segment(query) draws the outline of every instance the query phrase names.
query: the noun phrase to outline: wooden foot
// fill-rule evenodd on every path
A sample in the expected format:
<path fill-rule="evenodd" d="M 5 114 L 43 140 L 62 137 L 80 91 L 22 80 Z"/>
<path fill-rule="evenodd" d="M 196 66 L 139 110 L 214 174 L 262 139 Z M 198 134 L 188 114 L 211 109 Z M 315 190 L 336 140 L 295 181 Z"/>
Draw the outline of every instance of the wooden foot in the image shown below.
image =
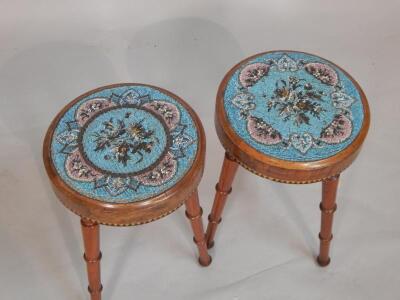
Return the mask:
<path fill-rule="evenodd" d="M 88 279 L 89 283 L 88 289 L 91 296 L 91 300 L 101 300 L 101 296 L 102 286 L 100 276 L 100 261 L 102 255 L 100 251 L 100 244 L 99 225 L 96 223 L 86 219 L 81 219 L 81 226 L 84 244 L 85 251 L 84 256 L 87 266 Z"/>
<path fill-rule="evenodd" d="M 185 202 L 186 208 L 186 217 L 190 220 L 193 232 L 194 232 L 194 237 L 193 239 L 198 248 L 199 254 L 199 261 L 200 265 L 205 266 L 210 265 L 212 260 L 210 255 L 209 255 L 207 250 L 205 236 L 203 228 L 202 217 L 203 211 L 199 204 L 198 195 L 197 189 L 195 190 L 191 197 Z"/>
<path fill-rule="evenodd" d="M 238 163 L 231 158 L 226 152 L 220 176 L 219 181 L 216 186 L 216 192 L 213 205 L 212 210 L 208 218 L 209 221 L 206 234 L 207 244 L 208 248 L 212 248 L 214 245 L 214 239 L 217 228 L 222 219 L 221 216 L 228 196 L 232 190 L 231 186 L 238 167 Z"/>
<path fill-rule="evenodd" d="M 333 216 L 335 211 L 337 207 L 336 202 L 336 197 L 337 189 L 339 181 L 339 175 L 326 180 L 322 184 L 322 201 L 320 205 L 321 213 L 321 230 L 319 234 L 320 244 L 320 253 L 317 259 L 318 264 L 321 266 L 327 266 L 330 262 L 329 251 L 330 247 L 330 243 L 333 237 L 332 232 Z"/>

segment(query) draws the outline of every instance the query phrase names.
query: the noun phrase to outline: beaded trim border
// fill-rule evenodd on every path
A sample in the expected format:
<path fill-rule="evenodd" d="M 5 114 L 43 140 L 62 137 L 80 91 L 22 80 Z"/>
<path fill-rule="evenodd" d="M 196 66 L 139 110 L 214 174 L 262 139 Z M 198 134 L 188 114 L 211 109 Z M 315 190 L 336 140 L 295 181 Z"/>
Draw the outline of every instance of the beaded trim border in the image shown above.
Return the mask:
<path fill-rule="evenodd" d="M 261 173 L 251 168 L 235 157 L 230 153 L 226 150 L 227 156 L 227 158 L 232 160 L 234 161 L 247 170 L 256 175 L 269 180 L 281 183 L 292 184 L 308 184 L 320 182 L 329 180 L 338 176 L 341 172 L 338 173 L 331 176 L 317 179 L 313 180 L 303 181 L 296 181 L 284 180 L 271 177 Z M 342 171 L 345 170 L 344 168 Z"/>
<path fill-rule="evenodd" d="M 93 218 L 87 217 L 82 215 L 75 210 L 70 207 L 64 201 L 60 199 L 60 202 L 68 209 L 75 214 L 80 217 L 96 223 L 99 224 L 109 226 L 120 227 L 124 227 L 141 225 L 153 222 L 169 215 L 178 209 L 192 196 L 195 191 L 195 189 L 190 193 L 189 197 L 186 198 L 181 202 L 174 208 L 156 217 L 140 222 L 123 224 L 109 223 L 105 222 L 101 222 Z"/>

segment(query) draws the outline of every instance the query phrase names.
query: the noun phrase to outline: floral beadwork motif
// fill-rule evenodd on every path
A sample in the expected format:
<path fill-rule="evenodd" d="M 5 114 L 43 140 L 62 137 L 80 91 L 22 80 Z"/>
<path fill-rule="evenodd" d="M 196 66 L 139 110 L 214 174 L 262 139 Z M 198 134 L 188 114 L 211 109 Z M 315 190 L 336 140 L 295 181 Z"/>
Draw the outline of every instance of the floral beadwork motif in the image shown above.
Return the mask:
<path fill-rule="evenodd" d="M 75 104 L 62 116 L 57 125 L 52 140 L 52 156 L 53 162 L 61 178 L 72 188 L 85 195 L 102 201 L 120 203 L 139 201 L 158 194 L 173 186 L 189 169 L 197 152 L 197 129 L 188 111 L 175 99 L 151 87 L 136 85 L 107 88 L 86 97 Z"/>
<path fill-rule="evenodd" d="M 108 121 L 104 122 L 100 128 L 93 133 L 94 140 L 96 144 L 94 151 L 100 151 L 102 152 L 107 151 L 103 158 L 106 160 L 113 160 L 126 166 L 128 161 L 132 159 L 132 156 L 139 155 L 137 162 L 138 163 L 142 161 L 146 153 L 151 153 L 154 144 L 158 142 L 157 138 L 154 137 L 154 130 L 148 130 L 143 126 L 141 121 L 137 122 L 125 123 L 124 119 L 115 120 L 111 117 Z M 130 112 L 126 112 L 125 118 L 129 118 Z"/>
<path fill-rule="evenodd" d="M 361 127 L 363 119 L 363 108 L 359 92 L 352 81 L 342 71 L 332 64 L 319 57 L 299 52 L 283 52 L 277 51 L 259 55 L 238 67 L 228 81 L 224 96 L 224 107 L 231 125 L 237 134 L 253 147 L 267 155 L 286 160 L 297 161 L 309 161 L 321 159 L 334 155 L 349 145 L 358 133 Z"/>
<path fill-rule="evenodd" d="M 314 87 L 309 83 L 302 84 L 306 81 L 290 75 L 287 80 L 283 79 L 276 82 L 276 86 L 273 97 L 267 102 L 268 112 L 272 109 L 279 109 L 279 114 L 285 122 L 292 118 L 295 125 L 309 124 L 310 115 L 319 118 L 322 111 L 324 110 L 318 102 L 322 101 L 322 97 L 324 94 L 322 90 L 314 90 Z"/>

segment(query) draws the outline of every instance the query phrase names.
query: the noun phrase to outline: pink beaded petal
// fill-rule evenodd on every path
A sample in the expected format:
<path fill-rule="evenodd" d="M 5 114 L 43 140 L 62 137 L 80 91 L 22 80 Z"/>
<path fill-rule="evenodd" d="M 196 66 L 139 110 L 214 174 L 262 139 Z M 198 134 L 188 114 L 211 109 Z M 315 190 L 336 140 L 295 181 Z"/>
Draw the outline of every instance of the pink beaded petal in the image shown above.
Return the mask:
<path fill-rule="evenodd" d="M 342 142 L 348 138 L 351 134 L 352 130 L 352 123 L 350 119 L 343 115 L 336 115 L 333 120 L 326 128 L 322 130 L 321 135 L 321 140 L 329 144 L 337 144 Z"/>
<path fill-rule="evenodd" d="M 260 118 L 255 117 L 251 115 L 248 119 L 247 124 L 247 129 L 251 137 L 257 141 L 257 142 L 268 145 L 278 144 L 282 139 L 281 134 L 275 129 L 272 126 L 265 122 Z"/>
<path fill-rule="evenodd" d="M 177 162 L 174 158 L 172 154 L 168 152 L 163 159 L 155 168 L 148 172 L 135 177 L 135 179 L 142 183 L 143 185 L 154 186 L 158 186 L 162 184 L 170 179 L 175 175 L 177 168 Z"/>
<path fill-rule="evenodd" d="M 67 175 L 72 179 L 80 181 L 90 182 L 103 176 L 102 174 L 98 172 L 87 164 L 80 153 L 78 148 L 75 151 L 69 154 L 65 162 L 65 167 Z"/>
<path fill-rule="evenodd" d="M 83 126 L 90 117 L 102 110 L 103 110 L 109 107 L 115 106 L 115 103 L 110 100 L 111 99 L 101 98 L 94 98 L 82 104 L 76 111 L 75 118 L 79 125 Z"/>
<path fill-rule="evenodd" d="M 336 86 L 338 82 L 338 76 L 334 69 L 333 69 L 329 66 L 325 64 L 319 63 L 309 63 L 305 65 L 305 70 L 309 73 L 311 74 L 323 83 L 333 86 Z"/>
<path fill-rule="evenodd" d="M 170 130 L 173 130 L 179 122 L 180 120 L 180 114 L 179 110 L 176 106 L 171 103 L 163 101 L 156 100 L 148 103 L 145 103 L 143 106 L 151 110 L 163 118 Z"/>
<path fill-rule="evenodd" d="M 253 63 L 244 67 L 239 76 L 239 80 L 242 86 L 247 87 L 253 86 L 255 84 L 264 76 L 268 74 L 269 67 L 267 64 L 263 63 Z"/>

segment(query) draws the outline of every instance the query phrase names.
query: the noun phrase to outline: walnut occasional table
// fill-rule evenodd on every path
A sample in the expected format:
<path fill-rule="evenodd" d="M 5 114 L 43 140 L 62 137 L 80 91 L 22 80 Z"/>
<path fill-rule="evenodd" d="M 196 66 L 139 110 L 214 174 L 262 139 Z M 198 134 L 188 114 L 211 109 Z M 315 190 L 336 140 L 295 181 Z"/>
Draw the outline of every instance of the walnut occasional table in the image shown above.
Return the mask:
<path fill-rule="evenodd" d="M 283 183 L 302 184 L 322 181 L 322 201 L 320 205 L 321 212 L 320 253 L 317 259 L 319 265 L 326 266 L 330 263 L 329 250 L 330 242 L 333 238 L 332 231 L 333 215 L 336 209 L 336 193 L 340 173 L 354 161 L 359 152 L 368 131 L 370 119 L 369 109 L 366 97 L 358 83 L 345 71 L 331 62 L 314 55 L 292 51 L 272 51 L 255 55 L 240 62 L 227 73 L 219 87 L 216 103 L 215 121 L 217 133 L 226 153 L 219 180 L 206 234 L 208 248 L 213 246 L 216 229 L 220 222 L 223 209 L 239 164 L 251 172 L 262 177 Z"/>
<path fill-rule="evenodd" d="M 184 203 L 186 204 L 186 216 L 190 219 L 194 235 L 194 240 L 198 247 L 200 265 L 208 266 L 212 258 L 208 255 L 201 216 L 202 212 L 198 199 L 197 188 L 203 173 L 205 154 L 205 139 L 203 127 L 195 112 L 179 97 L 163 89 L 147 85 L 137 84 L 117 84 L 93 90 L 79 97 L 67 105 L 54 119 L 45 137 L 43 152 L 44 164 L 55 192 L 63 204 L 74 213 L 80 216 L 85 250 L 84 258 L 87 264 L 89 290 L 92 300 L 101 300 L 100 261 L 101 257 L 99 235 L 99 224 L 118 226 L 127 226 L 143 224 L 159 219 L 173 212 Z"/>

